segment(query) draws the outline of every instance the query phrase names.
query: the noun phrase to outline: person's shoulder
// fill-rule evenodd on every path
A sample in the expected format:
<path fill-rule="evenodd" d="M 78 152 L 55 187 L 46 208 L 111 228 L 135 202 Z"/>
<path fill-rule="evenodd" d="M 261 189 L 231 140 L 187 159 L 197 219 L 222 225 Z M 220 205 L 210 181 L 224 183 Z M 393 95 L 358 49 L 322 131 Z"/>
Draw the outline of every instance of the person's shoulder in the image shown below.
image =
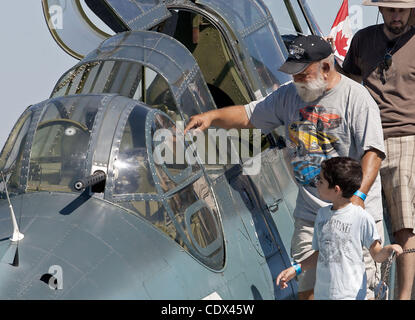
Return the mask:
<path fill-rule="evenodd" d="M 253 110 L 254 108 L 257 110 L 261 109 L 271 110 L 269 109 L 275 110 L 278 105 L 281 108 L 277 108 L 278 110 L 284 108 L 286 104 L 290 101 L 290 97 L 296 94 L 295 87 L 292 80 L 281 85 L 276 89 L 265 96 L 259 99 L 252 101 L 244 106 L 245 108 L 249 108 Z"/>
<path fill-rule="evenodd" d="M 354 35 L 353 38 L 360 39 L 360 38 L 364 39 L 368 38 L 372 38 L 374 33 L 375 32 L 379 29 L 381 25 L 373 25 L 366 27 L 357 31 Z"/>
<path fill-rule="evenodd" d="M 360 88 L 364 88 L 364 86 L 356 81 L 342 74 L 341 73 L 342 80 L 345 84 L 355 89 L 360 90 Z"/>
<path fill-rule="evenodd" d="M 319 219 L 323 217 L 329 213 L 332 207 L 332 205 L 330 205 L 323 207 L 319 208 L 317 214 L 317 218 L 315 219 Z"/>
<path fill-rule="evenodd" d="M 351 210 L 355 213 L 361 216 L 366 216 L 364 215 L 368 214 L 366 210 L 365 209 L 358 205 L 352 204 L 351 206 Z"/>
<path fill-rule="evenodd" d="M 363 220 L 361 221 L 367 221 L 375 223 L 374 219 L 370 213 L 365 209 L 360 206 L 352 204 L 352 209 L 354 214 L 355 214 Z"/>
<path fill-rule="evenodd" d="M 344 86 L 349 88 L 351 92 L 357 91 L 358 94 L 362 94 L 368 92 L 366 88 L 360 83 L 346 76 L 341 74 L 342 80 L 341 80 Z"/>
<path fill-rule="evenodd" d="M 368 99 L 372 102 L 376 104 L 369 92 L 362 84 L 352 79 L 351 79 L 344 75 L 341 75 L 345 87 L 349 88 L 349 91 L 351 95 L 353 95 L 360 100 L 363 98 Z"/>
<path fill-rule="evenodd" d="M 326 206 L 328 207 L 322 207 L 318 209 L 317 213 L 315 218 L 314 225 L 315 230 L 318 230 L 321 222 L 327 220 L 327 219 L 330 209 L 331 206 Z"/>
<path fill-rule="evenodd" d="M 268 98 L 274 101 L 276 101 L 275 99 L 279 100 L 284 99 L 285 103 L 286 102 L 291 100 L 286 100 L 295 97 L 296 97 L 297 93 L 293 80 L 287 82 L 282 84 L 275 90 L 269 94 L 266 98 L 268 99 Z"/>
<path fill-rule="evenodd" d="M 283 92 L 287 93 L 288 92 L 297 90 L 295 88 L 295 86 L 293 80 L 290 80 L 280 85 L 280 87 L 274 91 L 272 92 L 274 93 L 279 92 Z"/>

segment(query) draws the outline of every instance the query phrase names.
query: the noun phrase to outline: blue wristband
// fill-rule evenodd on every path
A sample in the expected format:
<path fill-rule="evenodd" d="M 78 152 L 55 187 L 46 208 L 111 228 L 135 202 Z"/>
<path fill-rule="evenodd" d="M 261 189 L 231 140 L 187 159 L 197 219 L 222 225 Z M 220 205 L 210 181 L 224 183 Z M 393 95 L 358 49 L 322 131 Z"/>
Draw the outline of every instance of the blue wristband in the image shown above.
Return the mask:
<path fill-rule="evenodd" d="M 294 267 L 296 274 L 297 275 L 301 274 L 302 270 L 300 265 L 296 263 L 295 262 L 292 266 Z"/>
<path fill-rule="evenodd" d="M 367 196 L 367 195 L 362 192 L 358 190 L 353 194 L 358 197 L 360 197 L 364 202 L 365 200 Z"/>

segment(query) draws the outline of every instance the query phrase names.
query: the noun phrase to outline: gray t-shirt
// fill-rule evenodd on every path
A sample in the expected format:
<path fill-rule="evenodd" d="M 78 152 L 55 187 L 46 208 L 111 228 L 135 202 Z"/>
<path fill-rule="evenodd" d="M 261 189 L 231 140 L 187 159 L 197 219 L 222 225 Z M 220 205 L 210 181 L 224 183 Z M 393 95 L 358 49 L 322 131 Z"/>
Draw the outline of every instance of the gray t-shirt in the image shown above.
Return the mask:
<path fill-rule="evenodd" d="M 314 227 L 312 246 L 314 250 L 319 251 L 314 292 L 316 300 L 332 300 L 352 299 L 361 300 L 365 299 L 366 293 L 366 278 L 365 265 L 363 259 L 363 247 L 370 248 L 374 241 L 380 240 L 376 227 L 374 219 L 362 208 L 351 203 L 345 207 L 335 211 L 331 210 L 331 206 L 321 208 L 318 212 Z"/>
<path fill-rule="evenodd" d="M 329 203 L 320 200 L 316 186 L 316 178 L 320 172 L 320 165 L 323 160 L 337 156 L 347 156 L 360 161 L 365 151 L 374 148 L 384 153 L 384 142 L 378 106 L 365 88 L 356 82 L 342 75 L 339 83 L 317 100 L 307 104 L 298 96 L 294 83 L 290 82 L 282 86 L 260 101 L 255 101 L 244 106 L 250 121 L 255 127 L 268 133 L 278 126 L 285 125 L 286 142 L 291 162 L 291 166 L 299 188 L 294 217 L 314 222 L 317 211 Z M 383 209 L 382 205 L 380 177 L 379 173 L 367 196 L 365 203 L 366 208 L 376 221 L 382 220 Z"/>

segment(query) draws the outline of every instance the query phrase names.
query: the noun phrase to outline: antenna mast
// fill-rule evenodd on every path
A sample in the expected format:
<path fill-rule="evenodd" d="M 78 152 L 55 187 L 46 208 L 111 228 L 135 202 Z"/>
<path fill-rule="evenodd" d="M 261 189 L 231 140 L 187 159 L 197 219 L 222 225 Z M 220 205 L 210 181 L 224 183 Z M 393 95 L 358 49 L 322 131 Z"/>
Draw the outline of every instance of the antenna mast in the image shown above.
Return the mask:
<path fill-rule="evenodd" d="M 11 215 L 13 226 L 13 234 L 11 238 L 9 239 L 13 242 L 16 242 L 21 240 L 24 238 L 24 234 L 20 233 L 18 225 L 16 219 L 12 204 L 10 200 L 6 182 L 4 176 L 3 171 L 1 171 L 1 173 L 7 198 L 9 205 Z"/>

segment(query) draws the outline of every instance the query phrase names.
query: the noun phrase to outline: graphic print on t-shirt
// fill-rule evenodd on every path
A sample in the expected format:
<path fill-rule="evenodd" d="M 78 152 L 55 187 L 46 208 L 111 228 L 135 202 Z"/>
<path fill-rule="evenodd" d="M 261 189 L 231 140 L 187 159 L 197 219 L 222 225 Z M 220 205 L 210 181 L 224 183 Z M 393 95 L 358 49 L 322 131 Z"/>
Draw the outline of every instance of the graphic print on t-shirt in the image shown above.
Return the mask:
<path fill-rule="evenodd" d="M 334 219 L 330 219 L 319 223 L 319 236 L 320 240 L 319 253 L 319 262 L 324 264 L 327 268 L 330 263 L 336 263 L 340 264 L 342 260 L 342 255 L 351 259 L 351 244 L 350 237 L 351 223 L 345 223 L 341 221 Z"/>
<path fill-rule="evenodd" d="M 303 185 L 309 185 L 316 188 L 316 178 L 320 172 L 320 163 L 324 160 L 338 155 L 335 149 L 335 144 L 339 139 L 327 132 L 338 127 L 342 120 L 340 116 L 336 114 L 326 112 L 326 109 L 320 105 L 309 105 L 299 110 L 299 117 L 300 121 L 294 121 L 288 126 L 289 140 L 288 147 L 293 159 L 292 163 L 295 177 L 298 182 Z"/>

